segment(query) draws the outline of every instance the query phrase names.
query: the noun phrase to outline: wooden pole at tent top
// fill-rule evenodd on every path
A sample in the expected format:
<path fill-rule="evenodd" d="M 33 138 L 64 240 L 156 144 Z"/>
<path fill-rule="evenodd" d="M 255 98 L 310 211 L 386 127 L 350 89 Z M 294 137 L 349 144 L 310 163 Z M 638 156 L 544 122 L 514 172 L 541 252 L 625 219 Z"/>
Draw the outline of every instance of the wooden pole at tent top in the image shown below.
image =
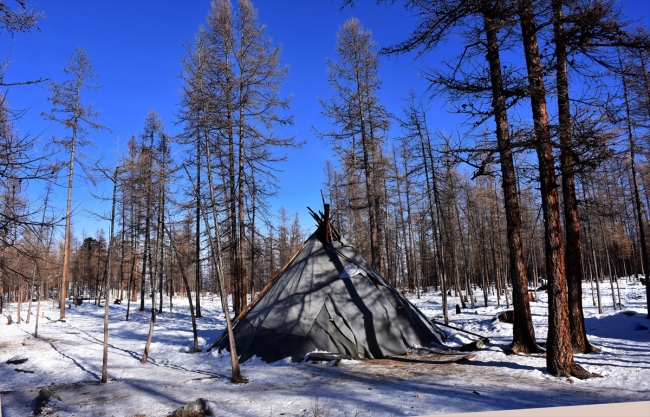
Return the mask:
<path fill-rule="evenodd" d="M 325 234 L 324 243 L 326 244 L 330 243 L 330 220 L 329 216 L 330 210 L 330 205 L 328 204 L 324 204 L 324 228 Z"/>

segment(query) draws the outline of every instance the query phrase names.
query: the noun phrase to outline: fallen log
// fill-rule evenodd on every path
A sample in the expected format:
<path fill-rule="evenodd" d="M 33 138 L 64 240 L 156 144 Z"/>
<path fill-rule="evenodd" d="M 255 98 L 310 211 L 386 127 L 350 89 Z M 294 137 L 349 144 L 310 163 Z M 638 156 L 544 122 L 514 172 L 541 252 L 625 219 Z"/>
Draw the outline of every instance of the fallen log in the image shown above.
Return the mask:
<path fill-rule="evenodd" d="M 489 338 L 472 332 L 461 329 L 457 327 L 442 323 L 432 319 L 430 319 L 433 323 L 439 325 L 453 329 L 459 331 L 478 337 L 484 341 L 484 343 L 489 343 Z"/>

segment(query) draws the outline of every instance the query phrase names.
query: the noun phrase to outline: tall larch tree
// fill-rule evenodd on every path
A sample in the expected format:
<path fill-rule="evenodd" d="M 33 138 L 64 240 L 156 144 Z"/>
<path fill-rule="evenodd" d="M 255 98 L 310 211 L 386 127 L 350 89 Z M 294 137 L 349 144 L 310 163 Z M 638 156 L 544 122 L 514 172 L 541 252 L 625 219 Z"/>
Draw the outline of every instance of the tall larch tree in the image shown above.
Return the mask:
<path fill-rule="evenodd" d="M 553 145 L 547 109 L 544 71 L 539 50 L 534 6 L 532 0 L 519 0 L 517 4 L 525 57 L 535 138 L 535 149 L 538 159 L 539 180 L 544 224 L 545 261 L 549 291 L 549 317 L 546 364 L 548 372 L 556 376 L 573 376 L 583 379 L 594 376 L 574 361 L 570 329 L 564 252 L 563 247 Z"/>
<path fill-rule="evenodd" d="M 529 305 L 527 300 L 528 286 L 522 239 L 522 227 L 516 180 L 513 148 L 507 111 L 514 103 L 520 87 L 512 84 L 512 70 L 501 62 L 501 50 L 506 35 L 512 32 L 513 5 L 507 1 L 485 1 L 481 0 L 465 1 L 432 1 L 410 0 L 405 3 L 408 10 L 419 10 L 420 19 L 417 26 L 407 39 L 393 46 L 384 48 L 382 53 L 394 55 L 415 51 L 422 55 L 433 51 L 452 34 L 462 29 L 467 37 L 467 49 L 460 60 L 449 65 L 459 70 L 449 75 L 439 71 L 427 73 L 427 77 L 432 83 L 433 87 L 454 99 L 468 101 L 461 107 L 473 118 L 484 122 L 492 115 L 495 122 L 496 150 L 488 155 L 498 154 L 501 171 L 501 183 L 505 206 L 509 255 L 509 274 L 513 287 L 513 305 L 515 312 L 511 350 L 518 353 L 534 353 L 543 350 L 537 345 Z M 462 68 L 466 66 L 476 70 L 476 63 L 468 64 L 464 61 L 476 56 L 486 57 L 488 67 L 478 66 L 478 75 L 465 72 Z M 483 101 L 488 103 L 485 110 L 476 110 Z M 511 81 L 506 84 L 504 77 Z"/>
<path fill-rule="evenodd" d="M 105 128 L 96 121 L 98 114 L 93 108 L 91 104 L 85 104 L 82 99 L 82 90 L 99 88 L 91 83 L 97 78 L 86 52 L 83 48 L 79 47 L 68 61 L 64 71 L 70 78 L 62 83 L 50 82 L 49 87 L 51 94 L 48 100 L 53 104 L 50 111 L 42 114 L 46 119 L 60 123 L 71 135 L 60 138 L 54 138 L 54 142 L 64 147 L 65 151 L 69 153 L 69 160 L 67 164 L 68 174 L 63 262 L 59 295 L 60 301 L 60 318 L 65 318 L 65 302 L 67 291 L 68 272 L 70 257 L 71 219 L 72 194 L 74 175 L 74 169 L 78 156 L 78 147 L 82 147 L 89 142 L 85 139 L 90 131 Z"/>
<path fill-rule="evenodd" d="M 271 166 L 285 159 L 273 149 L 295 146 L 294 139 L 277 133 L 278 128 L 292 123 L 292 117 L 286 114 L 290 99 L 280 97 L 279 89 L 288 70 L 280 60 L 281 48 L 272 44 L 257 16 L 257 11 L 249 0 L 239 0 L 236 11 L 229 0 L 212 1 L 205 28 L 200 29 L 192 52 L 194 58 L 187 60 L 186 74 L 193 74 L 185 92 L 184 119 L 199 121 L 202 127 L 197 131 L 206 143 L 203 149 L 206 155 L 210 152 L 214 166 L 219 167 L 220 173 L 211 177 L 221 183 L 212 185 L 222 191 L 220 195 L 227 210 L 226 220 L 229 256 L 228 261 L 235 313 L 239 313 L 247 303 L 248 285 L 248 225 L 247 214 L 250 210 L 250 197 L 254 191 L 257 206 L 263 205 L 264 200 L 275 193 L 277 186 Z"/>
<path fill-rule="evenodd" d="M 359 208 L 367 208 L 370 243 L 371 264 L 383 274 L 383 231 L 385 198 L 383 174 L 382 145 L 385 133 L 389 125 L 389 115 L 379 101 L 377 94 L 381 84 L 379 77 L 379 58 L 376 44 L 373 40 L 371 31 L 364 28 L 358 19 L 352 17 L 342 25 L 337 33 L 336 49 L 338 60 L 329 59 L 327 63 L 329 83 L 335 95 L 328 101 L 321 99 L 322 114 L 331 120 L 336 129 L 329 132 L 319 132 L 319 136 L 330 141 L 339 152 L 342 159 L 347 163 L 351 163 L 353 172 L 360 172 L 365 186 L 365 205 Z"/>

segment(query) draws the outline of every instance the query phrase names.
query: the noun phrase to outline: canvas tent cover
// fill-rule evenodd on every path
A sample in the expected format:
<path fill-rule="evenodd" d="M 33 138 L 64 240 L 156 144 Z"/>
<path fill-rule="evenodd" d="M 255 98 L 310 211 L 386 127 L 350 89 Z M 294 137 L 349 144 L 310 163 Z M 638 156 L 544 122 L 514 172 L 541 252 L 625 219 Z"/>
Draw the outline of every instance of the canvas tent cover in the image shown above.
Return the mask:
<path fill-rule="evenodd" d="M 444 340 L 444 334 L 382 277 L 343 239 L 324 245 L 314 233 L 306 242 L 291 264 L 278 276 L 266 290 L 238 319 L 233 328 L 237 350 L 241 363 L 256 355 L 268 363 L 288 357 L 295 361 L 301 361 L 306 354 L 315 350 L 341 354 L 357 359 L 403 354 L 411 347 L 440 343 Z M 218 349 L 228 348 L 228 337 L 224 334 L 215 344 Z"/>

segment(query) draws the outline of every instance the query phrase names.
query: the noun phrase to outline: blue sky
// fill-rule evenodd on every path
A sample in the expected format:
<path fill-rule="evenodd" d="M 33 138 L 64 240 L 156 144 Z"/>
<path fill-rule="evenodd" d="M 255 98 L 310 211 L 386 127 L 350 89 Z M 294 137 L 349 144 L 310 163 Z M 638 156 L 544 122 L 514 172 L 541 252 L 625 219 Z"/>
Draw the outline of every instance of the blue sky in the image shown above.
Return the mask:
<path fill-rule="evenodd" d="M 164 121 L 168 132 L 174 134 L 180 130 L 174 123 L 179 101 L 181 58 L 187 54 L 183 43 L 192 39 L 209 11 L 209 0 L 41 0 L 30 3 L 47 16 L 38 23 L 40 30 L 16 35 L 13 39 L 4 33 L 0 37 L 0 57 L 10 56 L 10 64 L 5 75 L 5 83 L 46 77 L 62 82 L 64 76 L 62 69 L 78 45 L 85 48 L 96 72 L 101 90 L 86 93 L 85 101 L 92 103 L 100 113 L 99 121 L 113 131 L 92 132 L 89 137 L 97 146 L 84 151 L 91 157 L 103 156 L 109 161 L 115 160 L 118 137 L 123 150 L 127 139 L 141 130 L 148 111 L 155 108 Z M 288 161 L 279 167 L 280 190 L 276 199 L 270 203 L 276 210 L 282 203 L 291 215 L 299 211 L 303 226 L 311 227 L 311 220 L 305 206 L 320 207 L 320 192 L 324 179 L 323 168 L 327 159 L 337 162 L 328 146 L 313 134 L 312 126 L 326 126 L 317 97 L 327 98 L 332 94 L 327 81 L 325 59 L 335 57 L 335 35 L 339 26 L 352 16 L 359 18 L 363 25 L 373 31 L 375 41 L 380 45 L 390 45 L 404 38 L 414 26 L 415 20 L 399 6 L 376 6 L 374 0 L 358 0 L 357 8 L 340 10 L 340 2 L 336 0 L 253 0 L 261 22 L 267 25 L 267 34 L 283 47 L 282 60 L 290 69 L 281 91 L 293 96 L 291 110 L 295 117 L 295 125 L 285 132 L 307 142 L 304 148 L 288 151 Z M 427 85 L 418 74 L 421 68 L 451 57 L 453 52 L 444 47 L 419 61 L 412 56 L 388 59 L 382 57 L 380 74 L 383 84 L 379 96 L 390 112 L 398 115 L 410 88 L 422 93 Z M 13 109 L 30 109 L 16 127 L 22 134 L 41 135 L 43 141 L 62 133 L 59 127 L 43 120 L 39 114 L 49 109 L 46 85 L 11 87 L 7 96 Z M 452 132 L 462 120 L 446 112 L 443 100 L 434 100 L 431 104 L 430 124 L 435 128 Z M 622 3 L 629 16 L 635 18 L 650 15 L 650 0 L 627 0 Z M 101 205 L 90 196 L 88 187 L 78 180 L 73 195 L 76 205 L 90 208 Z M 75 231 L 78 236 L 84 227 L 91 236 L 98 226 L 107 227 L 79 213 L 75 218 Z M 57 193 L 63 198 L 65 191 L 60 188 Z M 450 39 L 449 49 L 455 45 L 454 39 Z"/>

